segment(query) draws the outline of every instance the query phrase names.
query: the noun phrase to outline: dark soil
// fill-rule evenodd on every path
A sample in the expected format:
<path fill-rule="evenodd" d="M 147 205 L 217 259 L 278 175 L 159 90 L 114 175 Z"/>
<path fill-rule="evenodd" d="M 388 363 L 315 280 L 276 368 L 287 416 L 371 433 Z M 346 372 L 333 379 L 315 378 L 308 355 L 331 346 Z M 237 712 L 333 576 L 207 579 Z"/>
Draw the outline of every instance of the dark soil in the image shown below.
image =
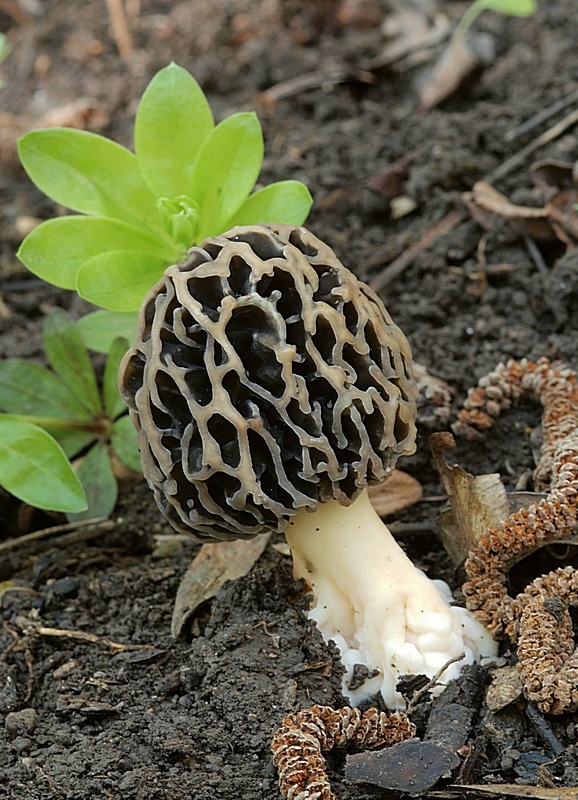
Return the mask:
<path fill-rule="evenodd" d="M 316 201 L 307 224 L 361 277 L 370 280 L 452 209 L 464 208 L 460 196 L 561 116 L 510 142 L 507 133 L 575 88 L 578 74 L 578 21 L 574 0 L 544 0 L 536 17 L 524 21 L 486 13 L 475 26 L 494 36 L 496 59 L 437 109 L 420 113 L 415 91 L 424 67 L 407 62 L 374 71 L 371 84 L 354 79 L 294 93 L 271 107 L 259 106 L 259 93 L 279 82 L 311 72 L 359 71 L 381 52 L 385 41 L 380 27 L 361 28 L 340 22 L 337 9 L 354 5 L 323 0 L 196 0 L 188 2 L 145 0 L 132 25 L 136 53 L 128 63 L 118 57 L 104 3 L 85 0 L 0 3 L 0 24 L 14 50 L 2 67 L 0 134 L 0 355 L 42 359 L 40 331 L 45 312 L 59 305 L 78 317 L 87 307 L 71 294 L 43 285 L 14 258 L 26 216 L 45 218 L 62 212 L 33 188 L 16 162 L 12 130 L 27 128 L 46 111 L 78 98 L 93 98 L 106 116 L 100 131 L 129 146 L 137 99 L 154 73 L 172 59 L 190 70 L 204 87 L 218 117 L 257 106 L 267 138 L 262 182 L 296 177 L 309 185 Z M 269 748 L 272 733 L 286 713 L 316 703 L 342 705 L 339 661 L 304 616 L 308 603 L 292 580 L 289 559 L 270 545 L 249 575 L 227 585 L 201 611 L 186 642 L 170 638 L 170 620 L 177 586 L 198 545 L 178 542 L 170 553 L 159 553 L 153 538 L 170 533 L 142 483 L 126 485 L 109 528 L 96 537 L 15 547 L 1 557 L 0 581 L 13 581 L 18 589 L 0 593 L 0 798 L 26 799 L 271 800 L 279 796 Z M 416 359 L 454 388 L 456 405 L 480 376 L 504 359 L 549 356 L 578 369 L 578 257 L 560 241 L 539 242 L 541 270 L 520 233 L 500 220 L 488 234 L 464 211 L 463 221 L 419 255 L 386 289 L 385 304 L 411 341 Z M 515 783 L 561 787 L 578 785 L 577 728 L 573 714 L 534 725 L 520 702 L 494 715 L 481 705 L 463 738 L 476 746 L 461 783 Z M 539 412 L 523 406 L 506 414 L 480 444 L 460 443 L 456 458 L 473 473 L 500 472 L 509 490 L 533 467 L 530 429 L 539 422 Z M 400 515 L 404 547 L 431 575 L 457 581 L 433 530 L 440 503 L 422 501 Z M 495 184 L 501 192 L 526 205 L 539 205 L 529 173 L 532 160 L 550 158 L 573 162 L 578 158 L 578 136 L 572 127 Z M 417 205 L 411 214 L 394 220 L 389 199 L 370 188 L 371 179 L 407 153 L 414 153 L 403 190 Z M 59 522 L 2 496 L 0 512 L 5 540 Z M 423 429 L 417 455 L 401 464 L 424 484 L 426 498 L 441 495 Z M 122 645 L 149 645 L 148 649 L 125 649 L 35 633 L 33 625 L 85 632 Z M 371 795 L 344 782 L 342 754 L 328 758 L 333 788 L 341 800 L 360 800 Z M 439 10 L 457 20 L 467 3 L 439 2 Z M 422 734 L 430 706 L 422 702 L 416 718 Z M 375 2 L 383 20 L 393 13 L 393 3 Z M 482 239 L 487 263 L 501 267 L 485 271 L 479 257 Z"/>

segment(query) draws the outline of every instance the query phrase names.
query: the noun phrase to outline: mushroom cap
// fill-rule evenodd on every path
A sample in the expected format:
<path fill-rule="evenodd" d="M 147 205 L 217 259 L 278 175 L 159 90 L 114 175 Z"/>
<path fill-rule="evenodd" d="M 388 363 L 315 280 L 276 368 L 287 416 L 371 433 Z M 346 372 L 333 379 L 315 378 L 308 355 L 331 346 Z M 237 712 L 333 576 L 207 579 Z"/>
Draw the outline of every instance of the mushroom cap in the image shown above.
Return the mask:
<path fill-rule="evenodd" d="M 273 224 L 235 228 L 190 249 L 187 260 L 169 268 L 143 301 L 136 340 L 120 367 L 119 387 L 138 431 L 143 471 L 162 512 L 177 530 L 191 533 L 199 540 L 245 538 L 267 531 L 282 531 L 301 508 L 316 509 L 317 504 L 334 499 L 348 506 L 367 485 L 384 480 L 400 456 L 415 451 L 415 384 L 411 371 L 411 351 L 405 336 L 392 321 L 378 297 L 341 264 L 332 250 L 303 227 Z"/>

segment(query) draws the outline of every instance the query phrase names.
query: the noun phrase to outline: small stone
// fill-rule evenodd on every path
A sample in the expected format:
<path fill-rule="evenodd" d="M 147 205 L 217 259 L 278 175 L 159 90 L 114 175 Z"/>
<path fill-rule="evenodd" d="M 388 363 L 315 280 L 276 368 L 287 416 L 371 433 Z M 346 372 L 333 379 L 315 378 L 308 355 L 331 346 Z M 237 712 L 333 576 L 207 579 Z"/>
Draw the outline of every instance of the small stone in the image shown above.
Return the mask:
<path fill-rule="evenodd" d="M 7 736 L 11 740 L 15 740 L 15 738 L 23 734 L 32 734 L 36 728 L 37 722 L 37 714 L 34 708 L 28 708 L 15 712 L 8 713 L 5 719 L 5 728 Z"/>
<path fill-rule="evenodd" d="M 78 581 L 75 579 L 70 577 L 67 577 L 53 581 L 50 587 L 53 593 L 61 597 L 71 597 L 77 594 L 78 590 Z"/>
<path fill-rule="evenodd" d="M 18 736 L 12 741 L 12 745 L 16 750 L 17 752 L 22 753 L 29 751 L 32 743 L 28 737 Z"/>

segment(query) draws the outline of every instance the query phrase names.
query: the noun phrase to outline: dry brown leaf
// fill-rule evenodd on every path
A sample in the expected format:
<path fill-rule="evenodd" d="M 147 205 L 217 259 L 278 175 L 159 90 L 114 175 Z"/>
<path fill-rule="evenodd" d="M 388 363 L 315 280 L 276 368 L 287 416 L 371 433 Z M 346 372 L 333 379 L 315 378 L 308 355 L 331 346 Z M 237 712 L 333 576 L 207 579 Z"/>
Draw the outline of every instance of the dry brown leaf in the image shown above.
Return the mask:
<path fill-rule="evenodd" d="M 546 159 L 533 163 L 530 168 L 530 174 L 534 185 L 542 190 L 553 189 L 556 191 L 563 189 L 572 188 L 575 182 L 574 173 L 575 164 L 572 162 L 568 162 L 552 159 Z"/>
<path fill-rule="evenodd" d="M 471 193 L 471 198 L 479 207 L 492 213 L 510 219 L 516 219 L 520 218 L 529 219 L 536 219 L 545 218 L 547 214 L 546 210 L 542 208 L 535 208 L 516 205 L 510 202 L 506 196 L 501 193 L 484 180 L 480 180 L 474 186 Z"/>
<path fill-rule="evenodd" d="M 474 219 L 486 230 L 491 230 L 496 216 L 508 220 L 515 229 L 535 239 L 552 240 L 555 235 L 549 220 L 549 212 L 547 208 L 536 208 L 516 205 L 510 202 L 506 196 L 499 192 L 482 179 L 476 183 L 471 191 L 462 195 L 463 199 Z"/>
<path fill-rule="evenodd" d="M 548 214 L 551 225 L 558 238 L 570 249 L 574 248 L 578 242 L 578 213 L 576 209 L 578 201 L 578 192 L 574 189 L 567 189 L 557 193 L 546 206 L 546 210 Z"/>
<path fill-rule="evenodd" d="M 510 514 L 507 494 L 498 474 L 473 476 L 458 466 L 449 467 L 444 455 L 455 448 L 455 440 L 449 432 L 433 433 L 429 438 L 429 443 L 436 466 L 439 472 L 451 506 L 440 513 L 437 522 L 439 535 L 446 550 L 456 565 L 462 564 L 468 553 L 477 542 L 481 534 L 486 532 L 489 527 L 498 524 Z"/>
<path fill-rule="evenodd" d="M 453 42 L 446 48 L 420 88 L 419 97 L 422 110 L 428 111 L 453 94 L 473 73 L 478 71 L 493 61 L 495 56 L 494 40 L 484 34 L 478 34 L 475 39 L 462 40 L 458 42 Z"/>
<path fill-rule="evenodd" d="M 369 496 L 373 507 L 380 517 L 385 517 L 412 505 L 421 499 L 423 495 L 423 488 L 417 480 L 405 472 L 395 469 L 384 483 L 369 488 Z"/>
<path fill-rule="evenodd" d="M 387 199 L 391 200 L 404 194 L 406 182 L 409 176 L 408 167 L 415 159 L 419 153 L 419 150 L 415 149 L 406 153 L 401 157 L 384 168 L 376 172 L 368 181 L 368 186 L 374 191 Z"/>
<path fill-rule="evenodd" d="M 247 574 L 263 552 L 268 544 L 271 534 L 263 534 L 248 540 L 239 540 L 219 542 L 203 545 L 187 570 L 178 588 L 171 626 L 173 636 L 179 637 L 197 608 L 205 601 L 215 596 L 226 581 L 235 580 Z"/>

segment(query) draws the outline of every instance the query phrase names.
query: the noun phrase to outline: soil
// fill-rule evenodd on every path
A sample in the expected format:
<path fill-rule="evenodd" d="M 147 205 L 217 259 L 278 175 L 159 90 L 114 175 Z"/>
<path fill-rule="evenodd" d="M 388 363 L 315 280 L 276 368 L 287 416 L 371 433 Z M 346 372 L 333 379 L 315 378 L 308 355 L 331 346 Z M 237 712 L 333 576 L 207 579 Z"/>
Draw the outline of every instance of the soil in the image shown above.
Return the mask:
<path fill-rule="evenodd" d="M 435 109 L 420 110 L 417 91 L 438 51 L 363 73 L 386 45 L 381 23 L 395 18 L 395 4 L 297 0 L 129 1 L 134 53 L 124 60 L 118 55 L 105 4 L 83 0 L 0 2 L 0 25 L 14 50 L 2 66 L 0 133 L 0 356 L 43 360 L 40 333 L 43 315 L 58 305 L 77 317 L 88 309 L 75 295 L 46 285 L 26 272 L 14 256 L 28 219 L 63 213 L 32 186 L 15 159 L 14 132 L 27 129 L 47 112 L 81 97 L 94 102 L 89 125 L 129 147 L 137 100 L 153 74 L 172 59 L 190 70 L 204 87 L 218 119 L 238 110 L 259 109 L 267 148 L 261 181 L 295 178 L 308 184 L 316 200 L 307 224 L 362 278 L 371 280 L 451 210 L 464 211 L 460 222 L 416 256 L 382 293 L 390 313 L 408 335 L 417 361 L 452 386 L 455 408 L 478 378 L 504 359 L 549 356 L 578 369 L 578 258 L 569 241 L 540 240 L 538 260 L 520 231 L 498 217 L 488 232 L 467 212 L 460 196 L 569 111 L 512 140 L 516 127 L 576 88 L 578 25 L 574 0 L 542 1 L 535 17 L 523 20 L 485 13 L 475 25 L 495 43 L 494 59 Z M 200 610 L 186 639 L 171 639 L 170 624 L 177 585 L 199 545 L 178 540 L 162 552 L 157 537 L 171 534 L 143 483 L 128 481 L 108 529 L 13 547 L 0 563 L 0 581 L 12 580 L 18 590 L 0 591 L 3 626 L 0 635 L 0 796 L 15 799 L 259 800 L 279 797 L 270 751 L 271 735 L 286 713 L 318 703 L 342 707 L 339 659 L 306 618 L 307 601 L 276 538 L 246 576 L 229 583 Z M 523 701 L 491 713 L 480 698 L 464 741 L 476 746 L 466 774 L 456 768 L 437 788 L 456 782 L 499 784 L 563 787 L 578 786 L 577 726 L 574 714 L 532 723 Z M 434 533 L 441 486 L 426 446 L 430 428 L 421 425 L 418 452 L 401 465 L 422 483 L 426 499 L 396 516 L 401 543 L 430 576 L 447 578 L 456 589 L 459 579 Z M 533 469 L 531 429 L 539 423 L 539 411 L 523 405 L 508 412 L 480 443 L 460 442 L 455 459 L 473 473 L 500 472 L 509 491 Z M 529 172 L 533 160 L 577 160 L 578 131 L 570 127 L 493 184 L 497 189 L 523 205 L 542 205 Z M 5 494 L 0 499 L 3 540 L 62 521 L 24 507 Z M 389 196 L 371 187 L 387 167 L 410 153 L 401 191 L 416 204 L 412 212 L 397 219 Z M 312 73 L 332 74 L 344 70 L 350 78 L 337 84 L 328 80 L 265 105 L 261 93 L 283 81 Z M 327 759 L 332 787 L 341 800 L 385 796 L 383 792 L 346 783 L 343 753 Z M 467 3 L 414 1 L 415 9 L 458 19 Z M 38 626 L 94 634 L 96 643 L 38 633 Z M 431 704 L 422 701 L 415 715 L 422 735 Z"/>

